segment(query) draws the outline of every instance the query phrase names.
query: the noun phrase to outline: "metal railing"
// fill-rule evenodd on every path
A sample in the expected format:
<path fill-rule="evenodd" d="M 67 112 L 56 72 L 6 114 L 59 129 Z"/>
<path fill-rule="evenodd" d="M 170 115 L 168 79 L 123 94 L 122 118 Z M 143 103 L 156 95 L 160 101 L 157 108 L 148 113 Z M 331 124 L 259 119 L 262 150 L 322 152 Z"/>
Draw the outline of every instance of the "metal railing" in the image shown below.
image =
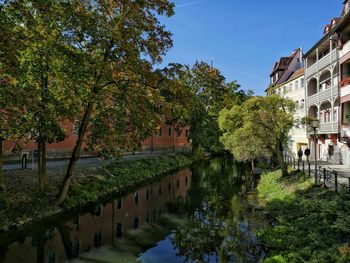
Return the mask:
<path fill-rule="evenodd" d="M 336 192 L 343 188 L 346 189 L 350 194 L 350 177 L 345 177 L 337 173 L 337 171 L 328 169 L 321 165 L 317 166 L 316 172 L 312 162 L 302 160 L 286 155 L 285 160 L 288 165 L 293 167 L 295 170 L 300 171 L 305 174 L 309 176 L 310 178 L 314 178 L 316 185 L 333 190 Z"/>

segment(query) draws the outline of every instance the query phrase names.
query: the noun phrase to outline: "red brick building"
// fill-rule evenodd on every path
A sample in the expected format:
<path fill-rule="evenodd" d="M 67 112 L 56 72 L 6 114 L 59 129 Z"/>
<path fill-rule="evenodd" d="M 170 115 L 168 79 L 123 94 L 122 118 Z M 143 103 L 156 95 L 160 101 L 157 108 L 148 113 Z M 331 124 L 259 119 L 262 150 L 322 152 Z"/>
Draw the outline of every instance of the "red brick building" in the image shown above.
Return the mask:
<path fill-rule="evenodd" d="M 143 141 L 142 146 L 142 151 L 183 151 L 188 149 L 190 145 L 188 139 L 188 132 L 189 128 L 184 128 L 178 133 L 174 128 L 174 126 L 168 125 L 164 121 L 160 128 L 150 137 Z M 63 124 L 62 124 L 67 133 L 66 139 L 63 142 L 47 144 L 47 158 L 64 157 L 68 157 L 73 149 L 78 136 L 77 135 L 77 130 L 74 124 L 68 122 Z M 22 153 L 31 153 L 35 149 L 37 149 L 37 145 L 34 141 L 30 141 L 23 144 L 21 150 L 15 150 L 15 143 L 6 140 L 3 145 L 5 157 L 12 159 L 20 157 Z M 89 151 L 85 142 L 82 147 L 82 155 L 84 156 L 97 154 Z"/>

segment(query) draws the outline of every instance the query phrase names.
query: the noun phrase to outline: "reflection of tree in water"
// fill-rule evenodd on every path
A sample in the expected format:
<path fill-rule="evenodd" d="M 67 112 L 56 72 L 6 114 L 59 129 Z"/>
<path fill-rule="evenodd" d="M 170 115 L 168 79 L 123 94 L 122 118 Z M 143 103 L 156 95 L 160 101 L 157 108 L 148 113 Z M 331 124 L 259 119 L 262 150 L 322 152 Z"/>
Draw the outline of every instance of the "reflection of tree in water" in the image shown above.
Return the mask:
<path fill-rule="evenodd" d="M 177 228 L 172 235 L 172 241 L 178 251 L 178 256 L 185 256 L 185 262 L 189 262 L 197 260 L 205 262 L 210 262 L 210 257 L 215 256 L 221 260 L 220 262 L 257 262 L 261 254 L 256 242 L 255 238 L 250 232 L 249 224 L 243 223 L 239 220 L 241 207 L 240 200 L 237 196 L 239 194 L 242 184 L 242 178 L 250 172 L 245 167 L 236 164 L 231 160 L 218 158 L 212 160 L 208 163 L 201 163 L 195 167 L 192 172 L 192 176 L 191 187 L 186 198 L 186 202 L 181 204 L 178 211 L 180 213 L 188 213 L 190 220 L 184 225 Z M 256 261 L 247 261 L 243 260 L 245 257 L 250 260 Z"/>
<path fill-rule="evenodd" d="M 8 247 L 0 246 L 0 262 L 5 262 L 5 259 L 8 252 Z"/>
<path fill-rule="evenodd" d="M 54 236 L 54 228 L 49 228 L 51 229 L 46 229 L 42 231 L 39 231 L 32 236 L 32 244 L 35 248 L 36 246 L 37 256 L 37 263 L 44 263 L 45 261 L 45 245 L 47 241 L 51 240 Z"/>

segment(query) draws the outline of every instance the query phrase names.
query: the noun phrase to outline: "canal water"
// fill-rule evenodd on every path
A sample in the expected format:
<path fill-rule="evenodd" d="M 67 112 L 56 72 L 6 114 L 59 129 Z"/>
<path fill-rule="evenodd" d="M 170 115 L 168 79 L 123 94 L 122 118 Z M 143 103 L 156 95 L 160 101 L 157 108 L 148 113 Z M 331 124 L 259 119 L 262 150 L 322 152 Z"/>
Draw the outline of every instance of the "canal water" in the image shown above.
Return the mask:
<path fill-rule="evenodd" d="M 0 235 L 0 262 L 109 262 L 143 262 L 147 263 L 196 262 L 259 262 L 264 254 L 259 247 L 253 234 L 254 224 L 246 213 L 247 201 L 246 195 L 253 185 L 248 168 L 238 164 L 228 158 L 215 158 L 210 160 L 202 161 L 190 167 L 169 175 L 156 182 L 152 183 L 122 197 L 117 197 L 104 204 L 97 205 L 88 211 L 54 222 L 37 227 L 33 230 Z"/>

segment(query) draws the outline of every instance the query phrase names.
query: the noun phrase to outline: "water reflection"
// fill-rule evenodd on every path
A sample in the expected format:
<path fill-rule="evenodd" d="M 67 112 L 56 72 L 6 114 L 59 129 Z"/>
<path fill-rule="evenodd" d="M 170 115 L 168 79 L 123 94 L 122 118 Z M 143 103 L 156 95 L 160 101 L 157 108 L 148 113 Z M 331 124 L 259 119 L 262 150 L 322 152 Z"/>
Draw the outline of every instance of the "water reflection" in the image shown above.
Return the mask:
<path fill-rule="evenodd" d="M 220 262 L 258 262 L 263 255 L 252 233 L 254 227 L 246 213 L 245 194 L 250 186 L 249 172 L 245 167 L 236 164 L 230 159 L 217 158 L 210 161 L 200 162 L 190 169 L 185 169 L 127 195 L 105 204 L 98 205 L 87 213 L 40 228 L 32 233 L 19 235 L 15 242 L 10 238 L 6 244 L 6 238 L 0 236 L 0 262 L 88 262 L 92 261 L 107 262 Z"/>

